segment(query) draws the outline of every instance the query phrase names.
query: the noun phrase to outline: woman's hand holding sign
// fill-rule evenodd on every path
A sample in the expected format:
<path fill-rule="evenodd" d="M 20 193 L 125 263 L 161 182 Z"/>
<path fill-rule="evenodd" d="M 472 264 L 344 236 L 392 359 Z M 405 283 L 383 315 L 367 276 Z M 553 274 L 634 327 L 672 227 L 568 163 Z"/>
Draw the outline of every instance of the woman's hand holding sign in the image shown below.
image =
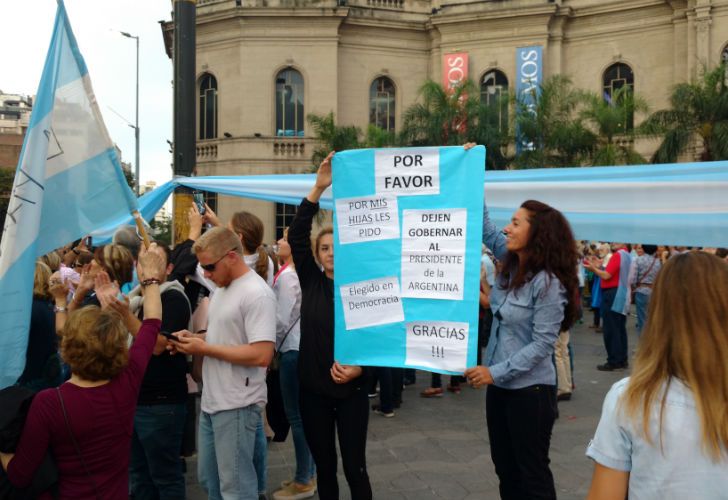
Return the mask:
<path fill-rule="evenodd" d="M 485 366 L 476 366 L 466 370 L 464 374 L 469 384 L 474 388 L 479 388 L 483 386 L 493 384 L 494 382 L 490 372 L 489 368 Z"/>

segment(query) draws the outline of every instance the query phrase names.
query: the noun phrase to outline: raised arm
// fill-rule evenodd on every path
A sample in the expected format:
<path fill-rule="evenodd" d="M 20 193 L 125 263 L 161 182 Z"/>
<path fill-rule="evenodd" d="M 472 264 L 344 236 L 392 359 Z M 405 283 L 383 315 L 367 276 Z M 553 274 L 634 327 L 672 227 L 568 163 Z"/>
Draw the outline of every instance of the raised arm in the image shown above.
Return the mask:
<path fill-rule="evenodd" d="M 493 253 L 498 260 L 503 259 L 507 253 L 506 244 L 506 239 L 502 231 L 496 227 L 494 223 L 490 219 L 486 202 L 484 199 L 483 210 L 483 242 Z"/>
<path fill-rule="evenodd" d="M 315 184 L 308 195 L 303 199 L 289 228 L 288 238 L 294 262 L 302 287 L 316 275 L 320 274 L 321 270 L 315 260 L 311 246 L 311 232 L 313 219 L 319 208 L 319 201 L 322 194 L 331 184 L 331 161 L 334 154 L 332 151 L 324 160 L 319 167 Z"/>

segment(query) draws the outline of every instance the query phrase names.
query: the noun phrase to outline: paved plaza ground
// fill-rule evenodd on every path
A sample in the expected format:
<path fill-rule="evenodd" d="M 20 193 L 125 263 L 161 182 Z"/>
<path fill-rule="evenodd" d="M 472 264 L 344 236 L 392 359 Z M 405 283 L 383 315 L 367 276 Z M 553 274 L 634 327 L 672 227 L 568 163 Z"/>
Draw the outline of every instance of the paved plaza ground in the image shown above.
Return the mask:
<path fill-rule="evenodd" d="M 497 479 L 490 456 L 484 412 L 484 391 L 465 387 L 459 395 L 447 393 L 441 398 L 425 399 L 419 396 L 420 391 L 429 385 L 429 373 L 417 371 L 417 383 L 404 389 L 402 406 L 393 418 L 386 419 L 374 413 L 370 415 L 367 451 L 367 463 L 375 499 L 389 500 L 412 499 L 420 500 L 437 499 L 457 500 L 498 499 Z M 614 382 L 626 376 L 627 372 L 598 372 L 595 365 L 606 361 L 601 335 L 588 328 L 586 322 L 573 328 L 571 338 L 574 354 L 576 388 L 571 401 L 559 403 L 560 417 L 555 424 L 551 445 L 551 468 L 555 478 L 558 497 L 562 499 L 583 499 L 588 491 L 593 465 L 584 453 L 598 423 L 603 397 Z M 270 443 L 268 455 L 268 495 L 279 487 L 280 482 L 293 476 L 295 461 L 290 435 L 286 443 Z M 195 462 L 188 459 L 188 498 L 196 500 L 207 498 L 196 481 Z M 634 317 L 630 316 L 628 323 L 630 351 L 635 347 Z M 350 499 L 343 473 L 339 467 L 339 481 L 342 499 Z"/>

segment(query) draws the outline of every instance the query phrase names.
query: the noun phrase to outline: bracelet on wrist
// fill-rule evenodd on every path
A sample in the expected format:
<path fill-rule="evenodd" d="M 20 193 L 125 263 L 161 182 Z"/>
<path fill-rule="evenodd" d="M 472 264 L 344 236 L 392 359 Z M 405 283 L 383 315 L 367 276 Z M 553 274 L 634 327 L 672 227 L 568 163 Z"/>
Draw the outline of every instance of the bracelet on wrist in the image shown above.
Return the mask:
<path fill-rule="evenodd" d="M 55 305 L 54 310 L 55 313 L 66 312 L 68 311 L 68 308 L 65 306 L 56 306 Z"/>
<path fill-rule="evenodd" d="M 141 287 L 145 287 L 154 284 L 160 285 L 161 283 L 160 279 L 154 278 L 150 278 L 144 280 L 140 282 Z"/>

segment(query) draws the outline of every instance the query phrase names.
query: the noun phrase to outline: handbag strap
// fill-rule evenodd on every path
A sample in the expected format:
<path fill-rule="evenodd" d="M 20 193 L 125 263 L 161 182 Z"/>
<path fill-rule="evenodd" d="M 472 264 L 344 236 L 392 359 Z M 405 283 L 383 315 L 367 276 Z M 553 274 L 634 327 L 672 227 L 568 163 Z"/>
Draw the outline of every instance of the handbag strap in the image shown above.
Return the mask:
<path fill-rule="evenodd" d="M 276 350 L 274 351 L 278 352 L 283 345 L 289 334 L 292 330 L 295 325 L 297 324 L 300 319 L 300 314 L 297 318 L 291 325 L 288 329 L 280 343 L 276 346 Z"/>
<path fill-rule="evenodd" d="M 55 387 L 57 392 L 67 429 L 72 441 L 75 450 L 83 466 L 85 472 L 94 490 L 95 496 L 97 500 L 101 500 L 96 484 L 81 453 L 80 448 L 76 440 L 72 431 L 62 395 L 59 387 Z"/>
<path fill-rule="evenodd" d="M 642 277 L 642 278 L 646 278 L 649 274 L 655 263 L 658 257 L 654 257 L 650 265 L 647 270 Z M 641 282 L 641 278 L 636 279 L 637 283 L 634 289 L 639 288 L 639 287 L 645 285 Z"/>

